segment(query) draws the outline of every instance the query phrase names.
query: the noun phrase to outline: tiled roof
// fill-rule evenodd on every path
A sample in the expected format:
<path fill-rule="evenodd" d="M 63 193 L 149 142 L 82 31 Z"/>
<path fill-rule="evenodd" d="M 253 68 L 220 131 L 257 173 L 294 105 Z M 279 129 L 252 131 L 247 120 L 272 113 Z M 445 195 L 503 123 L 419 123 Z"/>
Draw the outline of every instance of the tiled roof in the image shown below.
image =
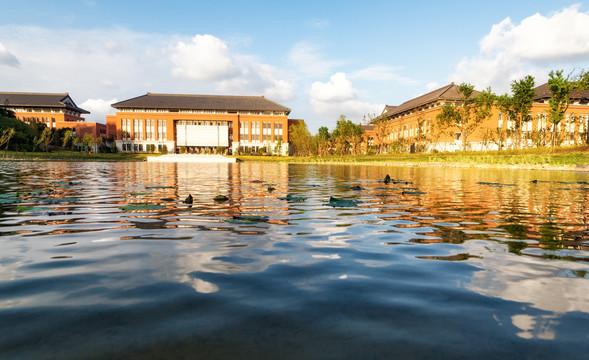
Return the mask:
<path fill-rule="evenodd" d="M 392 107 L 391 111 L 386 112 L 387 117 L 393 116 L 421 106 L 441 100 L 446 100 L 457 101 L 461 99 L 461 96 L 458 91 L 459 86 L 452 83 L 443 87 L 405 102 L 398 106 Z M 476 96 L 481 93 L 475 90 L 472 96 Z"/>
<path fill-rule="evenodd" d="M 532 101 L 544 100 L 552 97 L 552 93 L 550 91 L 547 83 L 546 83 L 536 87 L 536 94 Z M 589 90 L 585 90 L 583 91 L 573 91 L 569 96 L 570 98 L 577 99 L 584 99 L 589 100 Z"/>
<path fill-rule="evenodd" d="M 7 106 L 14 107 L 20 106 L 21 107 L 32 107 L 43 108 L 47 107 L 54 108 L 64 108 L 84 114 L 88 114 L 91 112 L 78 107 L 71 98 L 68 93 L 38 93 L 16 92 L 12 93 L 8 92 L 0 92 L 0 106 L 7 107 Z"/>
<path fill-rule="evenodd" d="M 277 111 L 290 113 L 291 109 L 270 100 L 262 96 L 231 96 L 209 95 L 192 95 L 170 94 L 157 94 L 148 92 L 147 94 L 113 104 L 112 107 L 119 109 L 129 108 L 148 109 L 182 109 L 205 110 L 250 111 Z"/>

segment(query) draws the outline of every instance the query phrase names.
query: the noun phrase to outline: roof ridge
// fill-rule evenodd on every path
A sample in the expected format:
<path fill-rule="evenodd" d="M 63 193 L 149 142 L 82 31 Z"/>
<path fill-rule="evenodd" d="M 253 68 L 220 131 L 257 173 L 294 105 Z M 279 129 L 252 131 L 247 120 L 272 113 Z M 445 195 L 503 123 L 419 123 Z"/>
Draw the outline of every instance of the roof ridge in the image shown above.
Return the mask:
<path fill-rule="evenodd" d="M 30 92 L 0 92 L 0 94 L 10 94 L 29 95 L 58 95 L 65 96 L 70 94 L 68 92 L 60 93 L 48 93 Z"/>
<path fill-rule="evenodd" d="M 194 97 L 225 97 L 246 98 L 262 98 L 266 99 L 263 95 L 259 96 L 253 95 L 222 95 L 200 94 L 185 94 L 163 93 L 157 93 L 147 92 L 144 96 L 150 96 L 148 95 L 157 96 L 173 96 Z"/>

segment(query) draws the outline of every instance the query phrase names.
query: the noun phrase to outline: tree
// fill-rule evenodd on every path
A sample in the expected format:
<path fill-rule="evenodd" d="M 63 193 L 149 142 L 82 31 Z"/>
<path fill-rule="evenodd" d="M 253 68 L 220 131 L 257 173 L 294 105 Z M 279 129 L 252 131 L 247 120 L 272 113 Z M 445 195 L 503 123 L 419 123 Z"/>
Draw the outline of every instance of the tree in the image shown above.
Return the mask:
<path fill-rule="evenodd" d="M 316 136 L 317 146 L 318 155 L 323 156 L 329 155 L 330 147 L 331 136 L 327 127 L 323 126 L 318 129 L 318 132 Z"/>
<path fill-rule="evenodd" d="M 514 80 L 511 85 L 512 97 L 506 94 L 497 98 L 498 107 L 503 113 L 507 114 L 509 119 L 513 120 L 513 134 L 516 146 L 518 149 L 522 148 L 523 138 L 523 128 L 524 124 L 532 120 L 530 113 L 536 91 L 534 87 L 535 83 L 534 77 L 528 75 L 520 80 Z"/>
<path fill-rule="evenodd" d="M 341 155 L 352 153 L 356 154 L 359 150 L 361 144 L 363 140 L 363 134 L 364 132 L 360 125 L 355 125 L 351 120 L 346 119 L 345 115 L 340 115 L 340 119 L 337 122 L 336 127 L 332 133 L 333 138 L 336 146 L 336 152 Z"/>
<path fill-rule="evenodd" d="M 42 143 L 46 152 L 48 151 L 49 145 L 53 140 L 53 135 L 54 135 L 53 131 L 49 128 L 45 128 L 39 137 L 35 140 L 35 145 L 38 146 Z"/>
<path fill-rule="evenodd" d="M 305 122 L 301 122 L 297 124 L 292 124 L 289 128 L 289 141 L 291 146 L 293 150 L 293 155 L 298 156 L 308 156 L 312 154 L 312 137 L 306 126 Z"/>
<path fill-rule="evenodd" d="M 465 152 L 468 145 L 468 138 L 484 120 L 490 117 L 492 113 L 491 111 L 495 96 L 489 88 L 477 96 L 473 96 L 474 92 L 474 85 L 463 83 L 458 86 L 458 92 L 460 96 L 459 106 L 447 104 L 442 107 L 442 112 L 437 115 L 437 118 L 440 128 L 455 126 L 461 131 L 463 150 Z"/>
<path fill-rule="evenodd" d="M 71 129 L 67 129 L 64 133 L 63 137 L 62 138 L 62 147 L 65 148 L 71 148 L 71 146 L 77 142 L 77 140 L 73 130 Z"/>
<path fill-rule="evenodd" d="M 5 149 L 8 149 L 8 145 L 10 140 L 14 135 L 15 134 L 15 130 L 12 128 L 8 128 L 1 132 L 0 135 L 0 148 L 2 148 L 2 146 L 6 146 Z"/>
<path fill-rule="evenodd" d="M 575 76 L 571 73 L 565 78 L 563 75 L 563 70 L 558 71 L 551 71 L 549 74 L 548 87 L 552 95 L 548 102 L 549 106 L 548 113 L 548 119 L 552 124 L 553 130 L 551 136 L 551 148 L 553 149 L 556 143 L 558 135 L 558 127 L 560 123 L 564 118 L 569 106 L 571 92 L 585 90 L 589 88 L 589 73 L 583 70 L 579 75 Z"/>
<path fill-rule="evenodd" d="M 81 142 L 83 151 L 88 151 L 90 148 L 91 144 L 93 144 L 95 140 L 93 134 L 89 133 L 87 133 L 83 135 Z"/>

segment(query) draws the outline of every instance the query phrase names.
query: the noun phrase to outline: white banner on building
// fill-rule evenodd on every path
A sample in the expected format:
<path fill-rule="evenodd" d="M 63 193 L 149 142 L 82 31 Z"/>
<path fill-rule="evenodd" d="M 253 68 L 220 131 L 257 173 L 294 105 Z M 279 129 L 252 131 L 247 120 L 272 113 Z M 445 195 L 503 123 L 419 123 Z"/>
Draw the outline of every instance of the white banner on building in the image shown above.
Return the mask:
<path fill-rule="evenodd" d="M 221 125 L 187 125 L 177 124 L 177 146 L 188 146 L 229 147 L 229 127 Z"/>

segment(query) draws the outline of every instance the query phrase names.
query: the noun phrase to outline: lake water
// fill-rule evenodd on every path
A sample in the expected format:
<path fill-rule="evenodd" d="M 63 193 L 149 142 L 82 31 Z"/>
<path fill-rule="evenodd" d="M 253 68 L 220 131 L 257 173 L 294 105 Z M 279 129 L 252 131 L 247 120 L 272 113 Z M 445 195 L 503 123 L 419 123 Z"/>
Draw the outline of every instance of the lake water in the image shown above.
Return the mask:
<path fill-rule="evenodd" d="M 589 173 L 475 169 L 267 164 L 81 163 L 2 162 L 0 166 L 0 359 L 141 359 L 145 358 L 204 359 L 381 359 L 404 358 L 427 359 L 587 359 L 589 349 Z M 218 195 L 226 195 L 230 200 L 220 202 L 212 200 Z M 191 193 L 193 204 L 182 202 Z M 393 181 L 382 182 L 388 173 Z"/>

